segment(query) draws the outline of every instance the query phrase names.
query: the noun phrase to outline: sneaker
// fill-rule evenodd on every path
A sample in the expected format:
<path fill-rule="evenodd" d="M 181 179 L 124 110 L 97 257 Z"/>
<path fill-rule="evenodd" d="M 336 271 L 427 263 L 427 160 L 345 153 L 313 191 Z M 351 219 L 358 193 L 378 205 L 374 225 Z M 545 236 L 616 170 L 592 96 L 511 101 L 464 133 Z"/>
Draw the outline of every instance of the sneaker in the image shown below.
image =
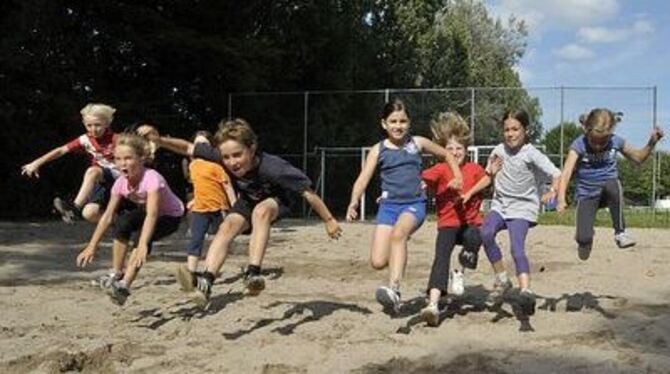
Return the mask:
<path fill-rule="evenodd" d="M 633 247 L 631 246 L 637 245 L 635 241 L 627 232 L 623 231 L 615 235 L 615 241 L 618 247 L 623 249 L 624 248 Z"/>
<path fill-rule="evenodd" d="M 466 250 L 462 249 L 458 256 L 460 264 L 465 268 L 472 269 L 470 270 L 475 270 L 477 266 L 478 260 L 478 253 L 476 252 Z"/>
<path fill-rule="evenodd" d="M 578 244 L 578 258 L 583 261 L 586 261 L 590 256 L 590 255 L 592 248 L 592 243 L 584 243 L 582 244 Z"/>
<path fill-rule="evenodd" d="M 195 275 L 195 287 L 194 302 L 198 305 L 202 307 L 206 307 L 209 303 L 211 293 L 212 283 L 203 276 L 198 274 L 199 275 Z"/>
<path fill-rule="evenodd" d="M 436 303 L 429 303 L 429 305 L 425 307 L 421 310 L 420 315 L 421 319 L 425 321 L 429 326 L 437 326 L 439 323 L 439 317 L 440 317 L 439 313 L 438 304 Z"/>
<path fill-rule="evenodd" d="M 265 288 L 265 282 L 264 278 L 260 275 L 252 275 L 248 273 L 245 274 L 244 283 L 247 289 L 249 294 L 254 296 L 260 294 Z"/>
<path fill-rule="evenodd" d="M 377 301 L 384 307 L 384 311 L 388 312 L 397 313 L 400 309 L 400 305 L 401 297 L 399 292 L 389 287 L 381 286 L 376 290 L 375 297 Z"/>
<path fill-rule="evenodd" d="M 508 291 L 513 288 L 513 286 L 512 281 L 508 279 L 505 283 L 501 282 L 496 279 L 494 283 L 493 289 L 490 295 L 491 299 L 499 299 L 505 296 Z"/>
<path fill-rule="evenodd" d="M 456 269 L 452 271 L 451 276 L 451 291 L 453 295 L 459 296 L 463 295 L 464 291 L 464 276 L 463 272 Z"/>
<path fill-rule="evenodd" d="M 96 282 L 99 287 L 104 290 L 106 290 L 112 287 L 113 282 L 119 281 L 123 278 L 124 274 L 122 273 L 118 273 L 112 270 L 110 273 L 102 275 L 98 277 Z"/>
<path fill-rule="evenodd" d="M 535 311 L 536 301 L 536 297 L 534 293 L 529 289 L 525 289 L 520 291 L 519 296 L 519 304 L 523 312 L 526 316 L 530 316 L 534 315 Z"/>
<path fill-rule="evenodd" d="M 114 303 L 120 306 L 124 305 L 126 301 L 130 294 L 130 293 L 126 286 L 120 281 L 113 281 L 108 291 L 111 298 Z"/>
<path fill-rule="evenodd" d="M 192 292 L 195 288 L 197 284 L 194 275 L 188 268 L 186 264 L 179 264 L 176 271 L 176 277 L 181 287 L 181 290 L 185 292 Z"/>
<path fill-rule="evenodd" d="M 76 211 L 76 207 L 71 203 L 56 196 L 53 201 L 53 206 L 57 213 L 61 215 L 62 220 L 67 224 L 73 224 L 77 216 Z"/>

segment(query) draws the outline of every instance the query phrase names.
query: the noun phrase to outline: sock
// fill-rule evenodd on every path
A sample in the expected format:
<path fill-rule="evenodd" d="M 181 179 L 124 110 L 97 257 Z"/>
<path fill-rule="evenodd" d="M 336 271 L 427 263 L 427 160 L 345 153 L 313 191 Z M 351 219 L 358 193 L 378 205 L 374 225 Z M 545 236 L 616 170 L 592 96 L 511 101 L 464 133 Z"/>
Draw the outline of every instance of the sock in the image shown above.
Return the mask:
<path fill-rule="evenodd" d="M 208 271 L 205 271 L 202 275 L 202 277 L 206 279 L 211 284 L 213 284 L 215 280 L 215 275 L 212 273 Z"/>
<path fill-rule="evenodd" d="M 82 215 L 82 208 L 84 207 L 81 207 L 75 204 L 74 200 L 70 200 L 72 201 L 69 201 L 69 205 L 72 210 L 72 211 L 77 218 L 83 218 Z"/>
<path fill-rule="evenodd" d="M 245 275 L 249 276 L 249 275 L 253 276 L 257 276 L 261 274 L 261 267 L 257 265 L 248 265 L 246 271 L 245 270 Z"/>

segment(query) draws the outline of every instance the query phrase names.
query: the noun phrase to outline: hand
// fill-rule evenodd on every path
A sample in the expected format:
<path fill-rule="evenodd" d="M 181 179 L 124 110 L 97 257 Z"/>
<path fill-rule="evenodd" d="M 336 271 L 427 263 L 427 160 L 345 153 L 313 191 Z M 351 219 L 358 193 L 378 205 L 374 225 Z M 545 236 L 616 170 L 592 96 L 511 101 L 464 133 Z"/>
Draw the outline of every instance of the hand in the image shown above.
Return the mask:
<path fill-rule="evenodd" d="M 195 204 L 195 201 L 196 200 L 192 199 L 188 201 L 186 207 L 187 210 L 190 211 L 192 210 Z"/>
<path fill-rule="evenodd" d="M 471 198 L 473 196 L 468 192 L 465 193 L 460 195 L 461 201 L 464 206 Z"/>
<path fill-rule="evenodd" d="M 565 199 L 558 198 L 556 209 L 558 213 L 562 213 L 566 210 L 567 206 Z"/>
<path fill-rule="evenodd" d="M 336 219 L 331 217 L 331 218 L 326 221 L 325 223 L 326 231 L 330 238 L 335 239 L 339 239 L 342 233 L 342 230 L 339 225 Z"/>
<path fill-rule="evenodd" d="M 142 245 L 135 248 L 130 265 L 138 269 L 142 267 L 146 262 L 147 257 L 148 249 L 146 245 Z"/>
<path fill-rule="evenodd" d="M 462 177 L 460 178 L 453 178 L 449 183 L 447 187 L 449 189 L 451 189 L 457 191 L 461 191 L 463 186 L 463 181 Z"/>
<path fill-rule="evenodd" d="M 487 167 L 487 171 L 490 176 L 492 177 L 498 172 L 502 169 L 502 165 L 503 161 L 502 158 L 496 155 L 493 155 L 489 161 L 489 163 Z"/>
<path fill-rule="evenodd" d="M 547 204 L 557 196 L 556 191 L 552 190 L 549 191 L 542 195 L 541 199 L 542 203 Z"/>
<path fill-rule="evenodd" d="M 347 221 L 351 221 L 355 220 L 358 216 L 358 201 L 350 203 L 347 209 L 346 219 Z"/>
<path fill-rule="evenodd" d="M 32 162 L 30 163 L 22 166 L 21 170 L 21 174 L 29 177 L 33 177 L 39 178 L 39 166 L 35 165 L 36 164 Z"/>
<path fill-rule="evenodd" d="M 142 126 L 138 127 L 136 131 L 139 136 L 145 137 L 148 141 L 158 142 L 160 135 L 156 128 L 152 126 L 148 125 L 140 125 Z"/>
<path fill-rule="evenodd" d="M 77 256 L 76 263 L 78 267 L 84 267 L 92 262 L 94 258 L 95 253 L 95 249 L 91 247 L 86 247 L 85 249 L 81 251 L 79 255 Z"/>
<path fill-rule="evenodd" d="M 659 127 L 655 126 L 652 130 L 650 137 L 649 142 L 652 147 L 656 145 L 657 142 L 661 140 L 664 136 L 664 131 Z"/>

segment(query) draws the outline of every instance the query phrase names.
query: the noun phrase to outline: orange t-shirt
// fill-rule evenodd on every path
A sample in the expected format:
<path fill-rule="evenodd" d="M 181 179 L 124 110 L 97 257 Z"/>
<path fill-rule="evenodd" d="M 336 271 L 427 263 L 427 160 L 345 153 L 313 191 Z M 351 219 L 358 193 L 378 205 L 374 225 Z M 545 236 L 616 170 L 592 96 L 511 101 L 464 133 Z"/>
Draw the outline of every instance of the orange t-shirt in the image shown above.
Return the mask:
<path fill-rule="evenodd" d="M 189 170 L 191 179 L 193 186 L 194 203 L 192 209 L 195 212 L 208 212 L 226 210 L 231 207 L 224 189 L 224 184 L 229 184 L 230 180 L 224 169 L 220 164 L 200 159 L 195 159 L 189 163 Z"/>

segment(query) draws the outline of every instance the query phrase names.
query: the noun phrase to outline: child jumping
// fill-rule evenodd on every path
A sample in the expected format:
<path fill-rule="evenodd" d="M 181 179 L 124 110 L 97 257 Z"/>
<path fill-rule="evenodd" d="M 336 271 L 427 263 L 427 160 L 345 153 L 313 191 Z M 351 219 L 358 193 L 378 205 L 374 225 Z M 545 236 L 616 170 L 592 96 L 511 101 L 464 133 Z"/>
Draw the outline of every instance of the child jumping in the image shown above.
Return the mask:
<path fill-rule="evenodd" d="M 85 172 L 81 186 L 75 198 L 70 202 L 57 197 L 54 200 L 54 208 L 59 212 L 66 223 L 72 223 L 75 218 L 82 217 L 90 222 L 97 222 L 109 199 L 109 190 L 115 179 L 119 176 L 119 172 L 114 163 L 113 146 L 116 135 L 110 128 L 116 109 L 106 104 L 94 103 L 88 103 L 80 112 L 86 133 L 62 146 L 56 148 L 29 163 L 22 166 L 22 175 L 39 177 L 39 169 L 45 164 L 72 152 L 87 152 L 92 164 Z"/>
<path fill-rule="evenodd" d="M 193 188 L 193 198 L 188 204 L 189 213 L 190 241 L 187 247 L 187 264 L 180 264 L 177 271 L 177 277 L 181 284 L 190 286 L 199 261 L 202 256 L 202 251 L 205 238 L 210 229 L 217 230 L 231 206 L 237 200 L 230 179 L 220 163 L 208 161 L 200 158 L 195 158 L 189 163 L 188 172 Z M 203 131 L 199 131 L 194 138 L 194 144 L 203 143 L 210 144 L 210 133 Z M 184 291 L 192 291 L 194 287 L 186 287 Z"/>
<path fill-rule="evenodd" d="M 535 313 L 535 297 L 530 288 L 530 266 L 525 251 L 525 242 L 528 230 L 536 224 L 540 206 L 540 195 L 538 179 L 543 174 L 552 178 L 551 189 L 541 197 L 542 202 L 547 202 L 556 197 L 556 192 L 560 177 L 560 170 L 553 165 L 549 159 L 532 145 L 527 143 L 527 132 L 530 125 L 529 115 L 524 110 L 509 110 L 504 113 L 502 122 L 504 142 L 493 149 L 486 170 L 488 175 L 494 175 L 494 191 L 490 211 L 485 218 L 481 230 L 481 235 L 486 254 L 495 272 L 494 290 L 493 296 L 502 295 L 511 288 L 512 284 L 505 270 L 501 251 L 495 240 L 497 233 L 504 229 L 508 229 L 512 256 L 514 260 L 520 290 L 519 297 L 520 305 L 527 316 Z"/>
<path fill-rule="evenodd" d="M 562 213 L 566 208 L 566 193 L 568 184 L 575 169 L 577 178 L 576 199 L 577 203 L 576 214 L 576 241 L 578 245 L 578 257 L 582 260 L 587 260 L 591 252 L 594 233 L 593 229 L 596 213 L 599 208 L 607 206 L 611 216 L 615 243 L 620 249 L 634 246 L 635 242 L 626 231 L 623 213 L 624 202 L 622 185 L 618 177 L 617 162 L 618 153 L 639 164 L 645 161 L 652 152 L 656 144 L 665 134 L 660 128 L 654 127 L 647 143 L 642 149 L 636 149 L 622 138 L 614 133 L 614 129 L 620 118 L 608 109 L 597 108 L 592 110 L 586 117 L 580 117 L 585 133 L 573 141 L 563 168 L 558 197 L 557 210 Z"/>
<path fill-rule="evenodd" d="M 480 210 L 482 199 L 479 192 L 492 183 L 490 177 L 486 175 L 484 168 L 475 162 L 466 162 L 467 147 L 471 142 L 470 130 L 463 119 L 457 113 L 444 113 L 439 115 L 438 119 L 431 122 L 431 128 L 435 142 L 451 153 L 460 166 L 463 182 L 463 194 L 449 188 L 449 184 L 453 178 L 452 170 L 444 163 L 438 164 L 422 172 L 422 177 L 428 188 L 435 193 L 438 234 L 435 247 L 435 255 L 428 284 L 429 304 L 421 310 L 421 316 L 431 327 L 439 324 L 439 299 L 447 294 L 449 278 L 450 260 L 453 248 L 458 244 L 463 246 L 459 259 L 462 271 L 454 270 L 451 287 L 452 293 L 459 296 L 464 292 L 463 277 L 465 268 L 476 269 L 481 241 L 479 231 L 482 221 Z"/>
<path fill-rule="evenodd" d="M 212 286 L 216 277 L 224 263 L 233 240 L 240 234 L 250 233 L 249 248 L 249 262 L 244 275 L 244 282 L 250 294 L 257 294 L 265 288 L 265 281 L 261 274 L 261 266 L 267 247 L 271 226 L 274 222 L 288 214 L 297 194 L 305 199 L 324 222 L 327 234 L 332 238 L 338 238 L 342 232 L 338 223 L 322 200 L 311 188 L 311 182 L 305 174 L 286 161 L 276 156 L 258 151 L 258 144 L 256 136 L 249 124 L 240 118 L 222 123 L 214 138 L 215 147 L 205 143 L 193 144 L 185 140 L 160 136 L 154 128 L 146 126 L 138 131 L 153 140 L 160 146 L 178 153 L 208 160 L 222 163 L 233 179 L 238 198 L 223 221 L 209 248 L 205 262 L 205 269 L 203 273 L 197 273 L 190 282 L 188 278 L 180 279 L 183 290 L 195 286 L 195 302 L 205 307 L 209 302 Z"/>
<path fill-rule="evenodd" d="M 450 152 L 424 137 L 409 135 L 410 121 L 408 112 L 403 102 L 399 100 L 386 103 L 381 114 L 381 127 L 386 131 L 387 137 L 372 147 L 362 169 L 353 186 L 347 213 L 347 221 L 355 220 L 358 214 L 359 201 L 378 165 L 381 173 L 382 190 L 375 228 L 370 248 L 370 263 L 373 268 L 379 270 L 389 266 L 389 285 L 380 287 L 376 290 L 375 297 L 388 313 L 398 311 L 401 303 L 400 286 L 407 260 L 407 245 L 408 237 L 421 226 L 425 218 L 426 212 L 425 206 L 426 196 L 421 180 L 422 158 L 421 154 L 424 150 L 446 160 L 454 175 L 448 187 L 459 191 L 462 184 L 462 176 L 458 164 Z"/>
<path fill-rule="evenodd" d="M 181 201 L 171 190 L 162 176 L 154 170 L 144 166 L 151 154 L 150 145 L 144 138 L 134 134 L 121 134 L 117 139 L 114 152 L 116 164 L 121 174 L 112 187 L 110 200 L 87 246 L 76 258 L 77 266 L 83 267 L 92 262 L 103 235 L 114 221 L 114 235 L 112 260 L 114 272 L 109 283 L 109 292 L 112 299 L 117 305 L 123 305 L 130 294 L 129 289 L 138 272 L 151 252 L 153 242 L 174 232 L 178 229 L 181 218 L 184 212 L 184 207 Z M 133 204 L 133 209 L 124 210 L 115 218 L 123 199 Z M 134 234 L 134 249 L 126 266 L 126 254 L 132 234 Z"/>

